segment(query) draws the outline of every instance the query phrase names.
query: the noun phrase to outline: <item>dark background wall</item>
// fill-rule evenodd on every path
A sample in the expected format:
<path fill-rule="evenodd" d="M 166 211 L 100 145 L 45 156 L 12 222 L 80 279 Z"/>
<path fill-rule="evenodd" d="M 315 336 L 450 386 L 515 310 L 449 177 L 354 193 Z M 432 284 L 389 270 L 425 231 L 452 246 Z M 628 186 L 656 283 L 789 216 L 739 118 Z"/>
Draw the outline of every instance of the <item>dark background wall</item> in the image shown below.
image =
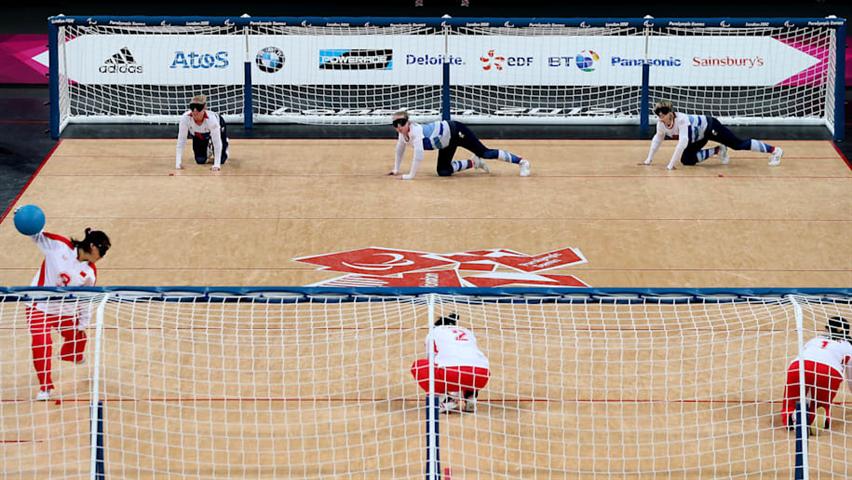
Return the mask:
<path fill-rule="evenodd" d="M 656 17 L 716 16 L 727 17 L 761 16 L 766 17 L 786 16 L 821 17 L 831 14 L 848 18 L 852 12 L 852 2 L 833 0 L 765 1 L 750 2 L 725 0 L 679 1 L 657 2 L 599 0 L 582 2 L 529 0 L 469 0 L 469 7 L 461 7 L 462 0 L 422 0 L 423 7 L 415 7 L 415 0 L 349 1 L 284 1 L 280 2 L 210 1 L 170 2 L 156 0 L 139 2 L 26 2 L 21 6 L 7 10 L 0 18 L 0 33 L 38 33 L 46 31 L 46 17 L 62 13 L 68 15 L 91 15 L 102 14 L 125 15 L 196 15 L 225 16 L 246 13 L 255 16 L 439 16 L 446 13 L 455 16 L 576 17 L 635 17 L 649 14 Z"/>

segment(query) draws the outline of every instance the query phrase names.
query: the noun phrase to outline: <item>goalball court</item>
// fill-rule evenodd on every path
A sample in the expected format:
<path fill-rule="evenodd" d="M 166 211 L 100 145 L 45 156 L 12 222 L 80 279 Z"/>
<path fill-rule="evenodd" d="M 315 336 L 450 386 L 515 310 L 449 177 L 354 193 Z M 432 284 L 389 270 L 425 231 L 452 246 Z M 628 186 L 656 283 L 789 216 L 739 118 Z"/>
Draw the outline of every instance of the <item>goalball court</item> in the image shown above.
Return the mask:
<path fill-rule="evenodd" d="M 5 288 L 0 299 L 1 348 L 10 354 L 0 361 L 0 442 L 3 478 L 252 478 L 605 479 L 792 478 L 794 470 L 821 479 L 850 477 L 848 391 L 839 392 L 830 430 L 796 447 L 796 435 L 778 425 L 786 365 L 833 314 L 850 318 L 850 166 L 825 138 L 843 139 L 844 19 L 496 19 L 60 17 L 50 18 L 51 135 L 64 137 L 15 204 L 37 203 L 47 213 L 49 231 L 75 236 L 89 225 L 108 232 L 114 246 L 100 265 L 99 283 L 116 289 L 51 293 L 50 302 L 71 302 L 94 313 L 84 366 L 54 360 L 55 401 L 37 404 L 24 306 L 41 292 Z M 671 99 L 679 112 L 710 114 L 735 130 L 784 148 L 782 166 L 770 169 L 766 153 L 732 152 L 730 166 L 713 159 L 699 167 L 664 170 L 675 143 L 666 142 L 650 168 L 636 165 L 648 155 L 648 141 L 525 138 L 520 129 L 632 129 L 623 138 L 648 138 L 653 103 Z M 419 122 L 450 118 L 467 123 L 489 145 L 530 159 L 533 176 L 520 179 L 517 167 L 490 161 L 491 175 L 473 171 L 442 179 L 434 176 L 434 153 L 427 154 L 416 179 L 407 183 L 385 175 L 392 166 L 395 132 L 352 139 L 360 129 L 378 128 L 403 107 Z M 409 371 L 436 316 L 455 312 L 477 336 L 494 372 L 473 413 L 435 416 Z M 203 92 L 232 129 L 231 157 L 218 175 L 184 155 L 185 170 L 173 175 L 175 122 L 192 96 Z M 5 218 L 0 225 L 0 285 L 26 285 L 38 267 L 39 253 Z M 290 123 L 310 124 L 334 139 L 260 139 L 290 130 Z M 76 138 L 69 126 L 89 128 L 92 139 Z M 136 124 L 127 135 L 115 135 L 114 123 Z M 796 128 L 820 130 L 811 137 Z"/>
<path fill-rule="evenodd" d="M 767 167 L 765 155 L 733 151 L 732 162 L 666 171 L 662 164 L 674 145 L 664 144 L 653 167 L 638 167 L 648 148 L 645 141 L 485 140 L 531 159 L 534 175 L 520 179 L 514 166 L 491 161 L 492 174 L 473 171 L 438 179 L 427 157 L 416 180 L 405 182 L 384 175 L 392 162 L 393 140 L 232 140 L 232 157 L 218 176 L 192 162 L 178 175 L 172 175 L 174 140 L 65 140 L 51 155 L 16 204 L 38 203 L 48 215 L 47 230 L 72 234 L 88 225 L 106 230 L 115 246 L 99 266 L 99 285 L 174 285 L 184 302 L 107 301 L 101 340 L 100 395 L 107 478 L 423 478 L 425 457 L 424 397 L 407 369 L 423 352 L 429 309 L 423 298 L 368 298 L 353 302 L 320 296 L 282 304 L 249 296 L 225 303 L 194 297 L 191 285 L 369 285 L 381 275 L 353 274 L 332 261 L 329 269 L 295 260 L 374 247 L 457 259 L 451 266 L 432 268 L 440 282 L 466 281 L 468 286 L 515 277 L 517 283 L 574 279 L 592 287 L 846 287 L 852 279 L 848 253 L 850 169 L 827 141 L 778 141 L 787 153 L 780 168 Z M 448 295 L 437 300 L 435 315 L 458 312 L 491 360 L 493 376 L 475 414 L 440 416 L 441 478 L 790 478 L 794 457 L 794 435 L 777 424 L 786 366 L 797 350 L 793 305 L 777 296 L 742 302 L 539 303 L 519 298 L 496 303 Z M 32 402 L 36 390 L 23 305 L 3 301 L 4 351 L 15 352 L 3 363 L 2 438 L 5 477 L 82 478 L 89 472 L 93 358 L 84 367 L 53 361 L 59 404 Z M 810 440 L 811 478 L 841 478 L 849 474 L 848 392 L 840 392 L 830 433 Z M 4 244 L 2 285 L 26 285 L 39 264 L 39 253 L 6 219 L 0 228 Z M 582 258 L 560 268 L 523 274 L 483 255 L 465 263 L 452 254 L 491 250 L 534 256 L 568 248 Z M 819 332 L 828 314 L 852 315 L 848 301 L 803 301 L 806 339 Z M 382 267 L 387 257 L 353 256 L 364 267 Z M 388 284 L 412 277 L 406 273 L 383 277 Z"/>

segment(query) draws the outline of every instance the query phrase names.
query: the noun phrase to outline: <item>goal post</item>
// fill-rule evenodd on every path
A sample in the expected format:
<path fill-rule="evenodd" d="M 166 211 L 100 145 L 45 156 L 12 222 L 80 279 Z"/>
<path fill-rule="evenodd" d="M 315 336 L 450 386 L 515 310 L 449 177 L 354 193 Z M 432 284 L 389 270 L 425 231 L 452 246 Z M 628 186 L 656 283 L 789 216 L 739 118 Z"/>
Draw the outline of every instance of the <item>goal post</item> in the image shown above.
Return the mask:
<path fill-rule="evenodd" d="M 311 123 L 335 125 L 383 124 L 393 112 L 404 108 L 420 121 L 451 117 L 470 123 L 540 124 L 622 124 L 647 126 L 653 101 L 671 98 L 680 111 L 716 116 L 728 124 L 823 125 L 842 141 L 844 124 L 845 18 L 745 18 L 650 19 L 507 18 L 133 17 L 81 17 L 57 16 L 49 18 L 50 48 L 51 132 L 57 138 L 68 123 L 99 122 L 175 123 L 193 93 L 206 92 L 211 108 L 251 128 L 256 123 Z"/>
<path fill-rule="evenodd" d="M 0 351 L 8 353 L 0 361 L 0 476 L 54 478 L 109 477 L 124 478 L 513 478 L 790 478 L 796 466 L 796 435 L 779 423 L 787 367 L 800 349 L 799 335 L 807 340 L 821 333 L 829 316 L 852 318 L 852 289 L 756 290 L 255 288 L 124 288 L 109 289 L 0 288 Z M 456 313 L 459 325 L 473 331 L 490 364 L 491 379 L 478 395 L 475 412 L 436 413 L 436 396 L 425 393 L 411 374 L 415 361 L 432 357 L 423 343 L 437 318 Z M 34 401 L 37 390 L 26 313 L 35 295 L 42 301 L 91 306 L 95 312 L 84 365 L 53 359 L 55 390 L 50 402 Z M 852 470 L 847 450 L 852 434 L 850 394 L 843 387 L 832 405 L 830 429 L 807 439 L 803 468 L 814 478 L 847 478 Z M 62 338 L 54 334 L 54 358 L 59 356 Z"/>

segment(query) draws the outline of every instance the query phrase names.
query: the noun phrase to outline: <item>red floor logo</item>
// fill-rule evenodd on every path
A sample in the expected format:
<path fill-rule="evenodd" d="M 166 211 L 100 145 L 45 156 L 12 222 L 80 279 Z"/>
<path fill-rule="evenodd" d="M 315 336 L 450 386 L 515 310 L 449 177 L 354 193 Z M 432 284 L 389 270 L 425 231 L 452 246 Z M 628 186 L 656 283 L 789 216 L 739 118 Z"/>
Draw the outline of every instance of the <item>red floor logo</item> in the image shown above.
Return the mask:
<path fill-rule="evenodd" d="M 476 287 L 531 286 L 587 287 L 588 285 L 573 275 L 546 274 L 542 272 L 578 265 L 588 262 L 578 249 L 568 247 L 558 250 L 532 255 L 506 249 L 485 249 L 443 254 L 379 247 L 370 247 L 361 249 L 295 258 L 294 261 L 318 266 L 320 270 L 328 270 L 346 274 L 335 278 L 315 283 L 310 286 L 335 286 L 344 287 L 365 286 L 388 287 Z"/>

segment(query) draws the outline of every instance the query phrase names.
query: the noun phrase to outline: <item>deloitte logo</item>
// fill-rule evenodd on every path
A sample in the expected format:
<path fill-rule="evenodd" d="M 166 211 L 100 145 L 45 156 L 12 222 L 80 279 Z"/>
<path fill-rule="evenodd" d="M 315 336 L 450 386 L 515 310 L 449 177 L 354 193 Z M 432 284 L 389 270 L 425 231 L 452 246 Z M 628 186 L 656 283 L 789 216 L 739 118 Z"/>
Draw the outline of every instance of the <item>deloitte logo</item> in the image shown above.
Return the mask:
<path fill-rule="evenodd" d="M 578 69 L 585 72 L 591 72 L 595 70 L 594 64 L 600 60 L 600 56 L 596 52 L 592 50 L 584 50 L 576 55 L 575 59 L 575 63 Z"/>
<path fill-rule="evenodd" d="M 136 74 L 143 74 L 143 67 L 136 62 L 132 54 L 128 48 L 124 46 L 120 51 L 104 61 L 104 64 L 99 68 L 99 72 L 106 74 L 113 73 Z"/>
<path fill-rule="evenodd" d="M 285 63 L 285 57 L 283 51 L 276 47 L 266 47 L 259 51 L 256 56 L 255 63 L 262 72 L 269 73 L 274 73 L 282 69 Z"/>

